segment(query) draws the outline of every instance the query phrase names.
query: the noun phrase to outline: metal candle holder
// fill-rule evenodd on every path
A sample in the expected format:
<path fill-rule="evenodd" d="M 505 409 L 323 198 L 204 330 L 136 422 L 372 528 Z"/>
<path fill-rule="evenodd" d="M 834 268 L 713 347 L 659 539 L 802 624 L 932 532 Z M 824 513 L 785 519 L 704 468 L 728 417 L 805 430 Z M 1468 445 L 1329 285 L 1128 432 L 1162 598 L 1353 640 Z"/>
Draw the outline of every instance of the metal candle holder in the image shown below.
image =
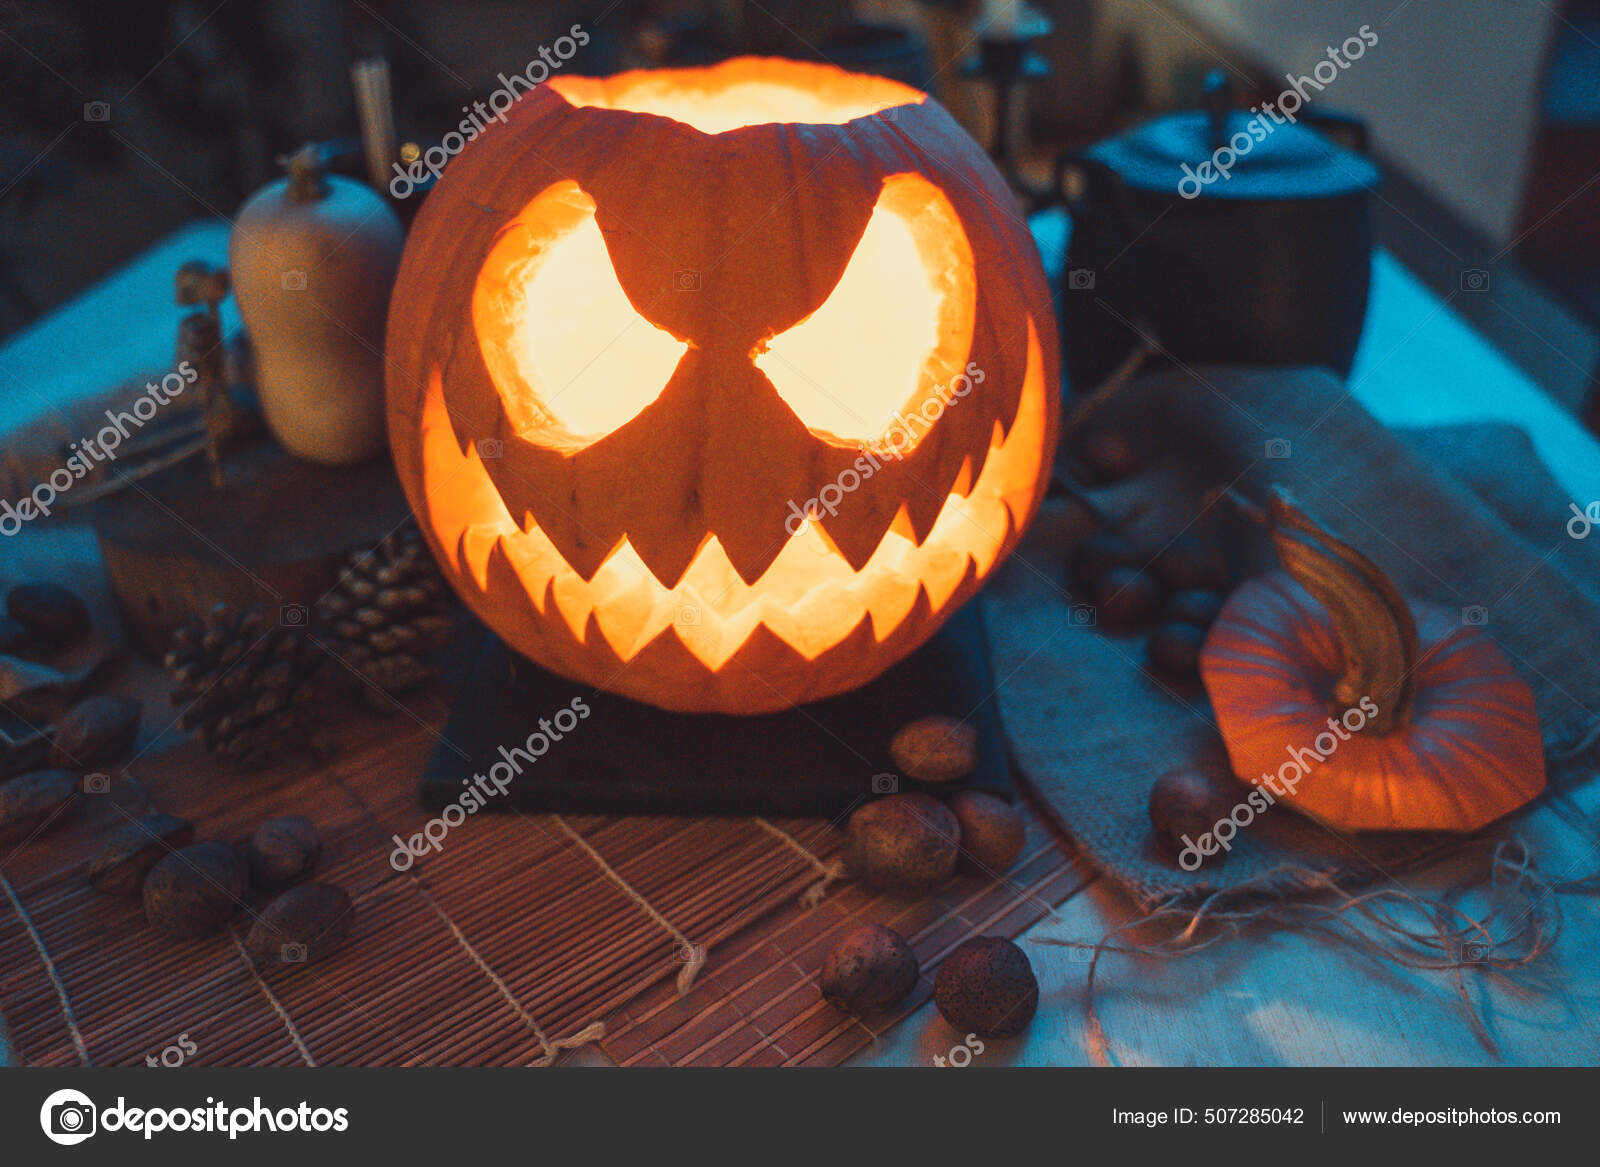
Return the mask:
<path fill-rule="evenodd" d="M 991 152 L 1009 184 L 1018 192 L 1028 193 L 1018 167 L 1019 144 L 1014 128 L 1014 113 L 1022 84 L 1048 76 L 1049 70 L 1047 62 L 1031 48 L 1035 42 L 1053 31 L 1053 23 L 1042 15 L 1030 12 L 1015 28 L 1004 31 L 984 31 L 979 35 L 979 52 L 962 67 L 963 76 L 983 81 L 994 89 L 997 123 L 996 142 Z"/>

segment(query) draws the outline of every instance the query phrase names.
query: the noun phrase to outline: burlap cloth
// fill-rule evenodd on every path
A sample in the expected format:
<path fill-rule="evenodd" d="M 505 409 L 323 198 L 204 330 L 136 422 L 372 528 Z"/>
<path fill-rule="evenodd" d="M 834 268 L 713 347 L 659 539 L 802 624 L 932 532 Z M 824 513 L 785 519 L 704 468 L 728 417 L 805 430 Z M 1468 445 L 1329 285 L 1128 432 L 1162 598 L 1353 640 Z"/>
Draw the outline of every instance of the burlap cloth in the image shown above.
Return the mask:
<path fill-rule="evenodd" d="M 1533 689 L 1542 724 L 1552 793 L 1595 774 L 1600 672 L 1600 529 L 1581 541 L 1568 535 L 1569 500 L 1538 460 L 1522 431 L 1498 425 L 1398 433 L 1376 422 L 1332 377 L 1320 371 L 1203 367 L 1191 373 L 1164 368 L 1130 384 L 1086 427 L 1115 429 L 1132 441 L 1146 471 L 1089 495 L 1108 515 L 1134 516 L 1124 529 L 1152 555 L 1183 529 L 1224 542 L 1243 576 L 1276 566 L 1263 536 L 1224 501 L 1206 508 L 1205 494 L 1225 484 L 1259 500 L 1271 483 L 1286 483 L 1312 515 L 1369 554 L 1405 592 L 1455 608 L 1487 608 L 1487 630 Z M 1002 716 L 1021 776 L 1088 859 L 1128 890 L 1144 909 L 1224 905 L 1238 909 L 1338 886 L 1351 889 L 1414 867 L 1463 844 L 1456 835 L 1379 833 L 1340 835 L 1277 805 L 1238 832 L 1230 855 L 1186 873 L 1155 843 L 1146 810 L 1150 785 L 1163 772 L 1194 760 L 1227 766 L 1203 689 L 1176 690 L 1156 682 L 1144 669 L 1144 638 L 1074 624 L 1065 562 L 1084 532 L 1081 511 L 1055 498 L 985 595 Z M 1515 815 L 1486 833 L 1514 830 Z"/>

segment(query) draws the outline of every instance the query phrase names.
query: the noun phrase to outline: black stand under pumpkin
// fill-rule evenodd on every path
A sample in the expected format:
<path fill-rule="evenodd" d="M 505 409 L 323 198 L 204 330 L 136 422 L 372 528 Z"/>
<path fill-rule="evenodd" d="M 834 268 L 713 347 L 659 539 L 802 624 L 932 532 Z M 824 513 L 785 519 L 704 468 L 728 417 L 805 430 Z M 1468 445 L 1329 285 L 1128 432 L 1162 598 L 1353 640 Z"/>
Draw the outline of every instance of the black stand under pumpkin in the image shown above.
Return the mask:
<path fill-rule="evenodd" d="M 917 718 L 940 713 L 965 719 L 980 731 L 980 762 L 965 785 L 1012 797 L 1007 755 L 993 698 L 994 687 L 980 610 L 970 602 L 925 646 L 861 690 L 779 713 L 747 717 L 671 713 L 565 680 L 517 656 L 491 635 L 486 635 L 423 777 L 420 800 L 428 809 L 440 809 L 462 795 L 463 784 L 495 767 L 507 790 L 486 800 L 483 810 L 532 813 L 703 814 L 837 817 L 878 794 L 920 789 L 943 794 L 951 788 L 921 785 L 896 774 L 887 747 L 895 730 Z M 527 739 L 577 699 L 590 712 L 556 740 L 534 741 L 537 758 L 529 761 Z"/>

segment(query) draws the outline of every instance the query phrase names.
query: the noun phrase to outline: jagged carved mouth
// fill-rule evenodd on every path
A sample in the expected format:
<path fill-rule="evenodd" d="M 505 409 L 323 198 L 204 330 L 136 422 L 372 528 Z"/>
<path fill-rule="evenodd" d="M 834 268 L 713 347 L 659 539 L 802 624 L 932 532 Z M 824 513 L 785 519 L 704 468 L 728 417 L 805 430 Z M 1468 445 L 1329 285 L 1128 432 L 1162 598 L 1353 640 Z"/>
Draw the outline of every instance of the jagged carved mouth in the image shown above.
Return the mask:
<path fill-rule="evenodd" d="M 970 582 L 985 578 L 1030 512 L 1043 468 L 1049 413 L 1044 364 L 1034 324 L 1030 319 L 1025 381 L 1009 433 L 996 421 L 987 457 L 974 482 L 969 458 L 926 538 L 919 543 L 903 504 L 872 556 L 856 571 L 818 523 L 807 524 L 791 536 L 761 576 L 748 583 L 740 577 L 714 534 L 708 536 L 678 580 L 661 580 L 623 535 L 589 579 L 572 568 L 530 514 L 516 523 L 471 443 L 459 442 L 448 415 L 438 369 L 429 375 L 421 420 L 426 522 L 452 568 L 484 594 L 488 590 L 490 559 L 497 551 L 511 567 L 540 617 L 562 621 L 580 644 L 596 629 L 619 660 L 630 661 L 660 635 L 676 636 L 705 667 L 715 672 L 732 657 L 761 624 L 807 660 L 815 660 L 868 619 L 881 643 L 922 603 L 936 615 Z M 784 514 L 772 515 L 774 539 L 784 539 Z M 839 503 L 840 522 L 849 522 L 849 495 Z"/>

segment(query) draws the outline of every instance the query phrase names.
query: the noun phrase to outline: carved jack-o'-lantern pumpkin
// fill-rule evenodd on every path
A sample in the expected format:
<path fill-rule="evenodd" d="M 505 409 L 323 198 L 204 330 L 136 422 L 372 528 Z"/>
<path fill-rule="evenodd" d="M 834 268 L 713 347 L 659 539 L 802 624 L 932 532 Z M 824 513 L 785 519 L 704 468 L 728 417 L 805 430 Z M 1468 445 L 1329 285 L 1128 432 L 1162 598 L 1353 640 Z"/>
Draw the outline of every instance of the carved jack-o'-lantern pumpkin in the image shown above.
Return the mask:
<path fill-rule="evenodd" d="M 1057 358 L 1049 299 L 1034 246 L 1012 196 L 986 157 L 942 108 L 903 84 L 798 62 L 744 59 L 705 69 L 551 79 L 453 160 L 415 222 L 391 305 L 387 345 L 391 440 L 400 477 L 447 574 L 471 607 L 512 647 L 558 673 L 672 710 L 754 713 L 821 698 L 861 685 L 925 641 L 1010 551 L 1042 499 L 1057 432 Z"/>

